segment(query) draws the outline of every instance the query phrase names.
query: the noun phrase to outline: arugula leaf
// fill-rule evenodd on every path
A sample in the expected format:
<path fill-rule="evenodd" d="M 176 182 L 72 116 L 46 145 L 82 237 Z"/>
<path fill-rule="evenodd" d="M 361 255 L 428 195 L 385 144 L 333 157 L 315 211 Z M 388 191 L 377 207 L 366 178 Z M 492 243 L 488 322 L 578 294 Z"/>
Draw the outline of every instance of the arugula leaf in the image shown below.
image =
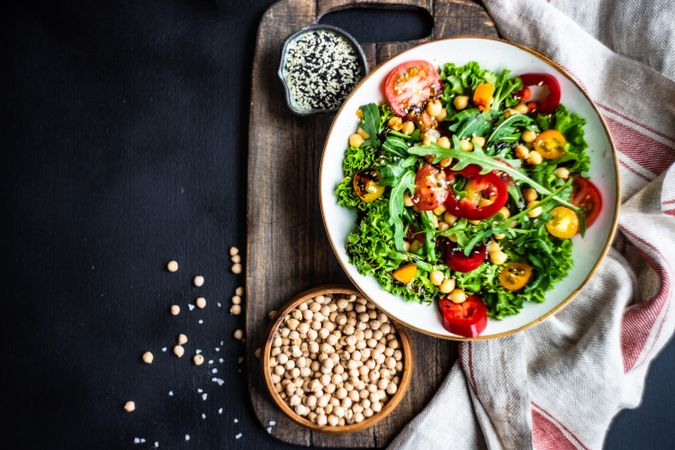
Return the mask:
<path fill-rule="evenodd" d="M 405 234 L 402 220 L 400 216 L 405 208 L 403 200 L 403 196 L 406 190 L 414 193 L 415 183 L 415 172 L 411 170 L 407 170 L 400 178 L 396 184 L 392 187 L 389 200 L 389 224 L 394 227 L 394 242 L 396 250 L 400 251 L 404 251 L 403 243 Z"/>
<path fill-rule="evenodd" d="M 526 115 L 520 114 L 514 114 L 500 122 L 494 129 L 487 140 L 486 146 L 497 141 L 510 143 L 517 142 L 521 134 L 516 127 L 518 125 L 523 127 L 533 122 L 533 119 Z"/>
<path fill-rule="evenodd" d="M 498 77 L 495 86 L 495 91 L 493 95 L 493 101 L 490 109 L 495 112 L 498 112 L 501 108 L 501 104 L 515 91 L 522 89 L 522 80 L 516 77 L 512 78 L 509 77 L 510 71 L 508 70 L 503 70 Z M 506 105 L 508 107 L 513 106 L 512 102 Z"/>
<path fill-rule="evenodd" d="M 432 261 L 436 260 L 435 248 L 436 242 L 436 226 L 433 224 L 435 223 L 432 211 L 423 211 L 421 214 L 422 222 L 425 232 L 425 252 L 429 260 Z"/>
<path fill-rule="evenodd" d="M 408 146 L 402 138 L 394 136 L 388 136 L 382 145 L 382 149 L 388 152 L 394 156 L 405 158 L 407 155 Z"/>
<path fill-rule="evenodd" d="M 380 110 L 377 104 L 373 103 L 369 103 L 360 107 L 360 109 L 363 115 L 361 122 L 361 126 L 366 133 L 368 134 L 370 143 L 375 147 L 379 147 L 381 143 L 378 137 L 381 125 L 380 118 Z"/>
<path fill-rule="evenodd" d="M 482 112 L 477 108 L 469 108 L 453 116 L 449 121 L 454 122 L 448 128 L 449 130 L 455 132 L 459 138 L 466 138 L 475 135 L 481 136 L 487 133 L 491 127 L 492 116 L 490 112 Z"/>

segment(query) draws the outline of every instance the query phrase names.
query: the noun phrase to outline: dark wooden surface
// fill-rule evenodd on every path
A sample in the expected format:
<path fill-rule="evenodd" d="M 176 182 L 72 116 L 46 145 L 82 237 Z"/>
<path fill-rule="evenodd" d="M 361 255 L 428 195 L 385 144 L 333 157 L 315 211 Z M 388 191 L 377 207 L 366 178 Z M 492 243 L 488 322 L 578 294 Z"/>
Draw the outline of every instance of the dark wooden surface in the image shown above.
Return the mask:
<path fill-rule="evenodd" d="M 318 203 L 318 170 L 324 139 L 333 115 L 299 118 L 291 115 L 284 104 L 282 88 L 276 76 L 280 49 L 284 38 L 300 28 L 316 22 L 327 13 L 343 8 L 385 4 L 394 8 L 420 8 L 428 11 L 434 21 L 430 39 L 462 34 L 497 36 L 494 25 L 482 7 L 470 0 L 359 1 L 343 0 L 283 0 L 274 4 L 264 15 L 259 26 L 253 66 L 251 106 L 249 129 L 249 179 L 265 180 L 255 184 L 255 194 L 248 197 L 247 334 L 247 353 L 251 354 L 264 344 L 270 310 L 277 309 L 299 292 L 323 283 L 348 282 L 334 256 L 326 238 Z M 454 344 L 411 331 L 415 368 L 410 390 L 396 410 L 387 418 L 370 429 L 347 435 L 338 436 L 319 433 L 299 426 L 283 415 L 270 399 L 261 378 L 252 374 L 261 373 L 260 360 L 248 358 L 249 386 L 253 407 L 260 421 L 266 426 L 272 419 L 277 423 L 270 433 L 283 441 L 300 445 L 327 447 L 380 447 L 386 445 L 396 434 L 428 401 L 453 362 Z M 427 40 L 418 41 L 362 44 L 371 68 L 398 52 Z"/>

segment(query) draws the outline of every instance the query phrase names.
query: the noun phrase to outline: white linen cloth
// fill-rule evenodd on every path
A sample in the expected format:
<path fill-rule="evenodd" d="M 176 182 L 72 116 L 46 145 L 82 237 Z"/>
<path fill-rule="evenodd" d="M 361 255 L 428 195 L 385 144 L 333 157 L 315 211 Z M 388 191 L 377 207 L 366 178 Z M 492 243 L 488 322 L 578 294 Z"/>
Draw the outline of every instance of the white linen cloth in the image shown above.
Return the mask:
<path fill-rule="evenodd" d="M 532 47 L 565 66 L 586 89 L 610 127 L 618 152 L 623 202 L 619 218 L 619 233 L 615 245 L 588 286 L 561 312 L 528 331 L 497 340 L 460 344 L 460 358 L 429 405 L 395 438 L 391 450 L 500 448 L 519 449 L 600 449 L 612 418 L 622 409 L 639 405 L 649 364 L 671 337 L 675 328 L 672 281 L 675 264 L 675 62 L 675 1 L 591 0 L 483 0 L 503 37 Z"/>

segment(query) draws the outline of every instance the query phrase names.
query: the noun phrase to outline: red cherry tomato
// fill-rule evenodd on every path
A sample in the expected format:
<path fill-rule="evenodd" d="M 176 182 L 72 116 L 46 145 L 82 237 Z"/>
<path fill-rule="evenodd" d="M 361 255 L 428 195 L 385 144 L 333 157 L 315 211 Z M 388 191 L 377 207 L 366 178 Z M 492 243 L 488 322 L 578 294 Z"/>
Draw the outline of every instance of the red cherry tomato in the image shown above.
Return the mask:
<path fill-rule="evenodd" d="M 442 204 L 446 199 L 448 195 L 448 185 L 445 172 L 429 164 L 425 164 L 416 174 L 415 183 L 415 193 L 412 199 L 414 205 L 420 210 L 426 211 L 433 210 Z"/>
<path fill-rule="evenodd" d="M 438 302 L 442 317 L 444 328 L 450 332 L 465 337 L 474 337 L 479 335 L 483 332 L 487 325 L 487 309 L 481 298 L 476 295 L 471 295 L 463 303 L 455 303 L 446 298 L 440 299 Z"/>
<path fill-rule="evenodd" d="M 595 222 L 602 208 L 602 197 L 599 190 L 592 181 L 580 176 L 576 176 L 573 181 L 573 191 L 571 197 L 571 203 L 581 208 L 586 213 L 586 226 L 589 227 Z"/>
<path fill-rule="evenodd" d="M 521 102 L 527 102 L 531 97 L 531 93 L 530 89 L 526 86 L 524 86 L 521 90 L 515 93 L 514 92 L 514 97 L 520 101 Z"/>
<path fill-rule="evenodd" d="M 459 198 L 453 191 L 449 193 L 445 202 L 447 211 L 456 216 L 466 218 L 470 220 L 479 220 L 488 218 L 494 216 L 505 205 L 508 198 L 508 191 L 506 183 L 497 173 L 493 172 L 481 175 L 479 166 L 474 165 L 470 165 L 460 171 L 452 173 L 453 178 L 457 173 L 468 180 L 463 188 L 465 196 Z"/>
<path fill-rule="evenodd" d="M 546 86 L 548 89 L 548 93 L 545 98 L 536 102 L 530 102 L 535 104 L 532 108 L 538 112 L 545 114 L 549 114 L 555 111 L 560 102 L 561 94 L 561 90 L 560 85 L 556 78 L 551 75 L 543 73 L 529 73 L 525 74 L 519 75 L 525 89 L 529 86 Z M 524 99 L 523 101 L 528 101 Z"/>
<path fill-rule="evenodd" d="M 404 116 L 413 108 L 420 105 L 428 99 L 435 96 L 441 92 L 441 83 L 439 75 L 434 66 L 426 61 L 416 60 L 406 62 L 399 65 L 390 72 L 385 80 L 384 87 L 386 98 L 395 114 L 399 116 Z"/>
<path fill-rule="evenodd" d="M 445 248 L 444 253 L 444 262 L 454 271 L 463 273 L 470 272 L 476 269 L 484 262 L 486 255 L 486 247 L 482 245 L 474 247 L 470 255 L 466 256 L 461 248 L 450 242 Z"/>

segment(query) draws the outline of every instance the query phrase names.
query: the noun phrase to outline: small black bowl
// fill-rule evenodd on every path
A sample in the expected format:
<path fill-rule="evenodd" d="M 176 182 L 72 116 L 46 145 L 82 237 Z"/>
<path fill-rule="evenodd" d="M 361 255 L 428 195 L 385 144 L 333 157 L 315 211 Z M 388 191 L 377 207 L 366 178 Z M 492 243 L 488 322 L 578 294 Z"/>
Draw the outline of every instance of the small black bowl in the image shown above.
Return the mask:
<path fill-rule="evenodd" d="M 288 53 L 289 45 L 293 42 L 300 36 L 308 32 L 324 30 L 330 31 L 343 37 L 349 42 L 356 51 L 361 67 L 360 79 L 367 74 L 368 69 L 365 55 L 361 46 L 352 36 L 343 30 L 337 27 L 329 25 L 314 24 L 301 29 L 292 34 L 285 40 L 281 50 L 280 64 L 278 70 L 278 75 L 283 85 L 285 93 L 285 97 L 287 105 L 292 112 L 300 116 L 306 116 L 317 113 L 332 113 L 337 111 L 339 107 L 328 109 L 300 109 L 293 102 L 286 78 L 283 73 L 283 71 Z"/>

